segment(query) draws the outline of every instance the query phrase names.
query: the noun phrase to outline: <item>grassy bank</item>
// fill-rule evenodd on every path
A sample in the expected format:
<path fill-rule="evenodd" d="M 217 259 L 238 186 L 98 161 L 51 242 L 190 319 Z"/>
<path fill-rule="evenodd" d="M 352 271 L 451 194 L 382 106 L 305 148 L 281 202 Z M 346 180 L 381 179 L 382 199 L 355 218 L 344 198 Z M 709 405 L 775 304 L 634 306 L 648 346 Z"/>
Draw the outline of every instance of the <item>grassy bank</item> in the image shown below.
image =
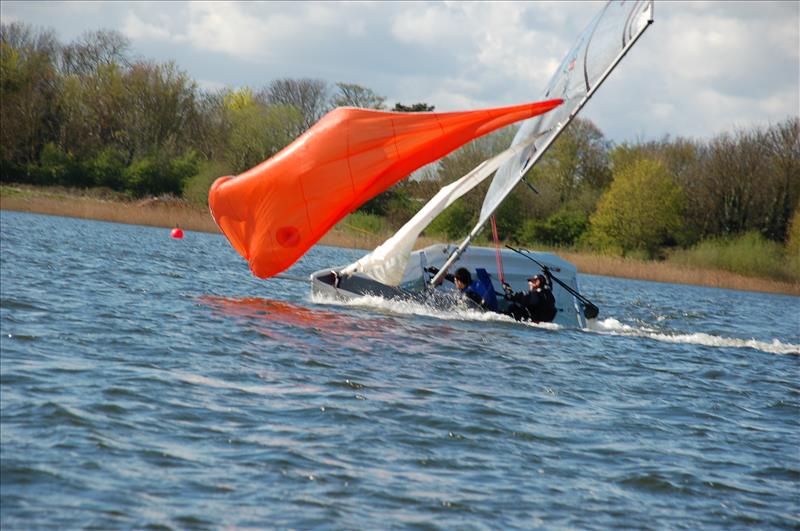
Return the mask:
<path fill-rule="evenodd" d="M 200 207 L 179 199 L 169 198 L 155 198 L 133 201 L 113 192 L 90 189 L 82 191 L 53 187 L 42 188 L 34 187 L 1 185 L 0 190 L 0 209 L 38 213 L 43 214 L 167 228 L 178 226 L 186 230 L 214 233 L 220 233 L 206 206 Z M 337 227 L 322 239 L 322 243 L 333 246 L 343 246 L 361 248 L 367 248 L 380 239 L 373 235 L 362 234 L 355 230 L 348 230 L 342 227 Z"/>
<path fill-rule="evenodd" d="M 169 228 L 177 225 L 187 230 L 206 232 L 219 232 L 206 207 L 198 207 L 178 199 L 151 199 L 132 201 L 112 192 L 89 190 L 83 192 L 58 188 L 40 188 L 2 185 L 0 189 L 0 208 L 10 210 Z M 707 269 L 672 263 L 620 258 L 564 251 L 559 254 L 576 265 L 582 273 L 655 281 L 754 291 L 800 295 L 800 283 L 781 282 L 768 279 L 749 277 L 715 269 Z M 344 219 L 319 242 L 326 245 L 366 249 L 372 249 L 386 239 L 389 233 L 378 234 L 358 228 Z M 423 238 L 418 242 L 417 248 L 434 243 L 435 239 Z"/>

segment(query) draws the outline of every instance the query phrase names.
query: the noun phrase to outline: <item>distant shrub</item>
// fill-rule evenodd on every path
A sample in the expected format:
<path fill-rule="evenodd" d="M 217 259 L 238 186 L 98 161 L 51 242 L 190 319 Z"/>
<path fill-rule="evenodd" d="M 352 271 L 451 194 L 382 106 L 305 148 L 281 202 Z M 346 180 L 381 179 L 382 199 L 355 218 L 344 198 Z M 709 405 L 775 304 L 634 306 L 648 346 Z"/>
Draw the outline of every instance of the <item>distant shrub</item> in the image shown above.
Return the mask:
<path fill-rule="evenodd" d="M 223 176 L 234 174 L 228 163 L 216 161 L 206 161 L 199 164 L 197 173 L 185 181 L 183 188 L 183 196 L 185 200 L 194 205 L 201 206 L 208 206 L 208 194 L 211 186 L 216 179 Z"/>
<path fill-rule="evenodd" d="M 792 270 L 792 266 L 785 259 L 785 249 L 781 244 L 767 239 L 757 232 L 752 231 L 747 233 L 733 237 L 708 240 L 699 243 L 690 249 L 675 251 L 669 258 L 669 262 L 698 267 L 720 269 L 747 276 L 771 278 L 777 280 L 795 282 L 800 280 L 800 272 Z"/>
<path fill-rule="evenodd" d="M 583 212 L 568 211 L 562 210 L 552 215 L 545 220 L 525 220 L 519 235 L 520 240 L 525 243 L 539 242 L 553 245 L 568 246 L 573 245 L 588 228 L 588 218 Z"/>
<path fill-rule="evenodd" d="M 464 204 L 456 202 L 439 215 L 426 229 L 426 234 L 433 235 L 440 235 L 450 239 L 462 237 L 466 235 L 469 231 L 473 222 L 472 214 Z"/>
<path fill-rule="evenodd" d="M 183 183 L 198 172 L 198 162 L 197 157 L 193 152 L 188 152 L 179 158 L 169 159 L 158 154 L 139 159 L 126 169 L 126 188 L 136 196 L 141 197 L 147 195 L 170 195 L 178 196 L 182 194 Z"/>
<path fill-rule="evenodd" d="M 357 212 L 384 217 L 390 226 L 395 227 L 399 227 L 414 215 L 416 208 L 416 203 L 411 198 L 407 190 L 400 187 L 392 187 L 374 197 L 362 205 Z"/>
<path fill-rule="evenodd" d="M 8 159 L 2 159 L 0 162 L 0 182 L 9 183 L 13 182 L 16 183 L 22 183 L 31 182 L 27 175 L 25 166 Z"/>
<path fill-rule="evenodd" d="M 88 187 L 94 184 L 93 179 L 77 164 L 72 155 L 64 151 L 61 147 L 54 143 L 50 142 L 43 147 L 40 156 L 38 169 L 33 170 L 38 173 L 36 183 L 55 185 L 61 185 L 75 187 Z"/>
<path fill-rule="evenodd" d="M 407 193 L 402 193 L 392 199 L 388 205 L 387 212 L 385 217 L 391 228 L 399 228 L 414 216 L 414 215 L 421 206 L 418 201 L 413 200 Z"/>
<path fill-rule="evenodd" d="M 119 191 L 123 190 L 125 186 L 126 154 L 120 149 L 113 146 L 110 146 L 103 149 L 85 162 L 82 166 L 87 177 L 94 185 L 106 187 Z"/>
<path fill-rule="evenodd" d="M 786 266 L 791 274 L 796 279 L 800 279 L 800 207 L 797 207 L 792 217 L 788 229 L 786 248 Z"/>
<path fill-rule="evenodd" d="M 381 234 L 384 230 L 384 219 L 377 215 L 365 213 L 360 211 L 357 211 L 350 214 L 343 222 L 344 227 L 351 232 L 362 234 Z"/>
<path fill-rule="evenodd" d="M 787 233 L 786 250 L 790 256 L 800 256 L 800 207 L 795 209 L 795 210 L 790 222 Z"/>

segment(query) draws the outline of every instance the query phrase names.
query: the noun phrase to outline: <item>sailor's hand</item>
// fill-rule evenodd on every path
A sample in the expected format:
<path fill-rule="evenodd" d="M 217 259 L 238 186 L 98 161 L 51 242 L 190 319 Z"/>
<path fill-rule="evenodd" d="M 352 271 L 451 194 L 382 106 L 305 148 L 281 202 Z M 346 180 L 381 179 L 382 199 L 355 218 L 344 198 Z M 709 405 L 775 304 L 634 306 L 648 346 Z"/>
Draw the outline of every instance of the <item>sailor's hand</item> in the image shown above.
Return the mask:
<path fill-rule="evenodd" d="M 502 284 L 504 290 L 507 294 L 512 293 L 513 293 L 513 289 L 512 288 L 508 283 L 504 282 Z"/>
<path fill-rule="evenodd" d="M 439 272 L 439 269 L 435 267 L 432 266 L 424 268 L 426 269 L 424 270 L 429 273 L 435 274 Z"/>

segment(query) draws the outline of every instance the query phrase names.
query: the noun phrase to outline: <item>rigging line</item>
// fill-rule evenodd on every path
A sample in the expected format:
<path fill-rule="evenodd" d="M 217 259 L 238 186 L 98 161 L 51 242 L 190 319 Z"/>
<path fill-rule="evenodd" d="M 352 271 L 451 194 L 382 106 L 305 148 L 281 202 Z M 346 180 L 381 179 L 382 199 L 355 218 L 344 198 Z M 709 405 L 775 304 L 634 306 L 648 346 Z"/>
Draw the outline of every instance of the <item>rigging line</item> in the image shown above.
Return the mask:
<path fill-rule="evenodd" d="M 356 226 L 342 221 L 341 225 L 355 231 L 361 232 L 364 234 L 371 235 L 373 236 L 377 234 L 373 232 Z"/>
<path fill-rule="evenodd" d="M 498 276 L 501 284 L 505 284 L 501 253 L 495 215 L 491 215 L 491 220 L 493 239 L 495 245 L 497 266 L 498 268 Z"/>

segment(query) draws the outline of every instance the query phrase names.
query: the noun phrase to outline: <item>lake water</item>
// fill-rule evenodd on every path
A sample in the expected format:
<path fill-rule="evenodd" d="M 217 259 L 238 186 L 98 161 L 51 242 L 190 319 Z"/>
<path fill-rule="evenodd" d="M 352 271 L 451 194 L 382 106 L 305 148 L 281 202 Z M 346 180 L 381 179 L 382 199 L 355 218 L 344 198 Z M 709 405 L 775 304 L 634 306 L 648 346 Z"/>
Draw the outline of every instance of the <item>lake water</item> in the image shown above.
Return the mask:
<path fill-rule="evenodd" d="M 222 236 L 187 232 L 183 240 L 170 239 L 168 230 L 1 211 L 0 216 L 0 378 L 0 525 L 2 529 L 79 528 L 333 528 L 337 529 L 680 528 L 800 528 L 800 298 L 581 275 L 583 292 L 601 308 L 600 320 L 590 331 L 520 324 L 498 316 L 440 312 L 373 299 L 346 304 L 312 299 L 306 283 L 286 280 L 257 280 Z M 317 246 L 287 273 L 301 275 L 360 257 L 360 251 Z"/>

